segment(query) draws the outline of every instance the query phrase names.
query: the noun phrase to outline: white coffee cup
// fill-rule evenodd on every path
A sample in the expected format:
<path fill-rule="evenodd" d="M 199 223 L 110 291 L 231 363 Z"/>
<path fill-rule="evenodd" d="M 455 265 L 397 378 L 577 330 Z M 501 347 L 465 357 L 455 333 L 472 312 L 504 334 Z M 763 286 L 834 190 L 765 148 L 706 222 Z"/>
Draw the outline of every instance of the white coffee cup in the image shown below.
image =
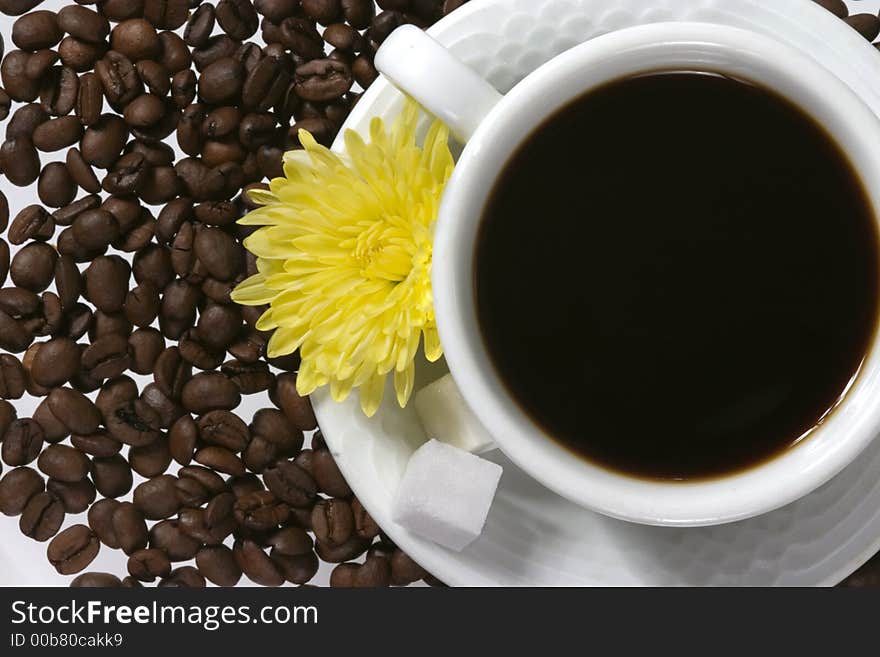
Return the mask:
<path fill-rule="evenodd" d="M 807 439 L 768 462 L 729 476 L 690 482 L 649 481 L 614 472 L 577 457 L 546 435 L 507 393 L 485 349 L 476 317 L 473 264 L 479 220 L 498 173 L 524 140 L 546 118 L 593 87 L 634 74 L 660 70 L 712 71 L 762 84 L 794 102 L 827 129 L 848 156 L 862 180 L 876 216 L 880 218 L 880 120 L 845 84 L 810 57 L 772 38 L 741 29 L 701 23 L 661 23 L 625 29 L 593 39 L 552 59 L 503 96 L 425 33 L 413 27 L 401 27 L 389 36 L 375 57 L 377 69 L 447 124 L 466 145 L 445 193 L 436 228 L 433 256 L 433 293 L 440 336 L 450 369 L 466 400 L 509 458 L 547 487 L 581 505 L 616 518 L 653 525 L 694 526 L 718 524 L 756 516 L 793 502 L 828 481 L 856 458 L 880 431 L 880 350 L 874 342 L 862 368 L 840 405 Z M 572 153 L 572 158 L 589 157 L 588 153 Z M 523 244 L 523 259 L 528 259 L 528 246 Z"/>

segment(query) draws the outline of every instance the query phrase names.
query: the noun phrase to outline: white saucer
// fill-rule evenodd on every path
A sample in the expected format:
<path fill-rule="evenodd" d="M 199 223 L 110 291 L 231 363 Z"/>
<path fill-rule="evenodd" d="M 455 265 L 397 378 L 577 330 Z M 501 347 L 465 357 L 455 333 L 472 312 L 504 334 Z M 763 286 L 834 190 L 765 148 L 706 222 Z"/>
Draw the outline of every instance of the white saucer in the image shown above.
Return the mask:
<path fill-rule="evenodd" d="M 336 405 L 323 390 L 312 397 L 326 440 L 357 496 L 393 540 L 440 579 L 452 585 L 778 585 L 803 586 L 836 584 L 880 549 L 880 441 L 868 449 L 855 464 L 817 492 L 781 510 L 747 521 L 712 528 L 680 529 L 639 526 L 613 520 L 575 506 L 540 486 L 496 451 L 490 456 L 504 466 L 504 476 L 482 537 L 458 554 L 412 535 L 389 519 L 391 498 L 410 452 L 425 439 L 412 409 L 400 410 L 392 393 L 372 421 L 361 416 L 356 398 Z M 599 34 L 639 24 L 670 20 L 707 21 L 753 29 L 773 36 L 812 54 L 856 91 L 880 115 L 880 55 L 863 38 L 810 0 L 519 0 L 474 0 L 430 29 L 430 33 L 503 92 L 554 55 Z M 402 97 L 382 78 L 364 95 L 345 126 L 365 132 L 371 116 L 394 116 Z M 443 365 L 421 368 L 417 388 L 445 372 Z"/>

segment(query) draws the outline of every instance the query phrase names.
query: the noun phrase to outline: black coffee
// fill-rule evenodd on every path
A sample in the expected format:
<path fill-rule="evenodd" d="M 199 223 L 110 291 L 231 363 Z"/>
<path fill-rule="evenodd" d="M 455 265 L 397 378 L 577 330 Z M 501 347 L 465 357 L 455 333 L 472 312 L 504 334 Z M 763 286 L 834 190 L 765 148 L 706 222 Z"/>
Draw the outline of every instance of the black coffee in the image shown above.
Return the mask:
<path fill-rule="evenodd" d="M 475 257 L 478 316 L 491 359 L 513 396 L 542 429 L 574 452 L 610 468 L 650 478 L 689 479 L 719 475 L 754 465 L 798 443 L 833 409 L 860 368 L 874 334 L 878 310 L 878 236 L 868 199 L 848 159 L 824 129 L 797 107 L 768 90 L 712 73 L 653 73 L 610 83 L 574 101 L 535 130 L 501 172 L 486 208 Z"/>

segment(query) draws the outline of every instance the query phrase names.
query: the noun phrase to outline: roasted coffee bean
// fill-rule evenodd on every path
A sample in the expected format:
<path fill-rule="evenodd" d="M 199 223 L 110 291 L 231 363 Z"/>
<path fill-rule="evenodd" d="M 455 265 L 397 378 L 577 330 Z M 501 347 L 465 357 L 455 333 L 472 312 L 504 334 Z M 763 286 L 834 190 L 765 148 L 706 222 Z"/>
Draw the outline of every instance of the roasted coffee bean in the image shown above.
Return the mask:
<path fill-rule="evenodd" d="M 406 586 L 424 578 L 429 574 L 425 570 L 403 551 L 399 549 L 395 549 L 390 560 L 391 572 L 391 583 L 396 586 Z"/>
<path fill-rule="evenodd" d="M 103 103 L 103 87 L 100 77 L 95 73 L 89 72 L 82 75 L 79 80 L 76 103 L 74 109 L 76 115 L 85 126 L 92 126 L 100 120 Z"/>
<path fill-rule="evenodd" d="M 348 498 L 352 496 L 352 492 L 340 471 L 328 449 L 322 448 L 314 451 L 312 458 L 312 473 L 319 489 L 324 493 L 333 497 Z"/>
<path fill-rule="evenodd" d="M 247 425 L 237 416 L 229 411 L 215 410 L 202 415 L 197 422 L 198 432 L 201 440 L 210 445 L 226 448 L 234 452 L 238 452 L 244 449 L 249 441 L 250 435 Z"/>
<path fill-rule="evenodd" d="M 163 578 L 158 585 L 161 588 L 169 587 L 176 588 L 203 588 L 207 585 L 205 579 L 198 569 L 191 566 L 185 566 L 173 570 L 168 577 Z"/>
<path fill-rule="evenodd" d="M 876 14 L 866 13 L 861 13 L 848 16 L 843 20 L 865 38 L 872 42 L 880 33 L 880 19 Z"/>
<path fill-rule="evenodd" d="M 68 114 L 74 109 L 78 95 L 79 79 L 76 73 L 71 67 L 59 66 L 51 69 L 49 73 L 43 77 L 42 87 L 40 93 L 41 104 L 48 113 L 55 116 L 62 116 Z"/>
<path fill-rule="evenodd" d="M 94 259 L 84 272 L 86 296 L 98 309 L 108 313 L 116 312 L 123 309 L 125 298 L 128 291 L 128 282 L 130 271 L 128 263 L 118 256 L 101 256 Z"/>
<path fill-rule="evenodd" d="M 223 31 L 235 40 L 242 41 L 251 37 L 257 30 L 259 26 L 259 19 L 251 1 L 247 0 L 220 0 L 216 9 L 216 19 Z"/>
<path fill-rule="evenodd" d="M 223 57 L 205 67 L 198 82 L 198 94 L 201 100 L 207 103 L 216 104 L 233 101 L 239 97 L 244 80 L 244 70 L 240 62 L 231 57 Z"/>
<path fill-rule="evenodd" d="M 232 410 L 240 403 L 240 392 L 234 383 L 218 372 L 206 372 L 197 374 L 184 385 L 181 396 L 182 403 L 187 410 L 194 413 L 205 413 L 212 410 Z"/>
<path fill-rule="evenodd" d="M 58 23 L 56 12 L 44 10 L 37 10 L 29 13 L 16 20 L 13 24 L 11 36 L 14 44 L 23 50 L 33 51 L 52 47 L 60 41 L 63 35 L 63 31 Z"/>
<path fill-rule="evenodd" d="M 79 214 L 85 211 L 99 207 L 101 204 L 101 198 L 94 194 L 90 194 L 52 213 L 51 217 L 57 225 L 70 226 Z M 59 238 L 59 251 L 61 251 L 60 244 L 60 235 Z"/>
<path fill-rule="evenodd" d="M 112 514 L 112 525 L 113 531 L 120 548 L 129 555 L 147 547 L 149 540 L 149 535 L 144 517 L 140 510 L 133 504 L 129 502 L 121 502 Z"/>
<path fill-rule="evenodd" d="M 139 392 L 137 386 L 133 380 L 126 376 L 121 376 L 106 382 L 102 387 L 95 401 L 96 406 L 98 407 L 105 419 L 105 425 L 111 413 L 119 406 L 137 398 Z"/>
<path fill-rule="evenodd" d="M 189 9 L 187 0 L 145 0 L 144 7 L 144 17 L 159 29 L 175 30 L 183 25 L 187 18 Z"/>
<path fill-rule="evenodd" d="M 55 444 L 45 448 L 39 456 L 37 464 L 39 470 L 49 477 L 64 482 L 73 483 L 83 480 L 89 474 L 90 462 L 87 456 L 75 448 L 59 444 Z"/>
<path fill-rule="evenodd" d="M 108 333 L 103 335 L 95 340 L 83 351 L 81 362 L 84 369 L 91 377 L 100 380 L 119 376 L 128 369 L 131 363 L 131 358 L 128 348 L 127 334 Z"/>
<path fill-rule="evenodd" d="M 227 587 L 235 586 L 240 580 L 242 572 L 231 549 L 222 545 L 207 546 L 199 550 L 196 556 L 196 563 L 199 570 L 209 581 L 218 586 Z"/>
<path fill-rule="evenodd" d="M 157 578 L 167 577 L 171 572 L 171 563 L 167 556 L 163 551 L 154 548 L 152 549 L 144 549 L 134 552 L 129 558 L 127 565 L 127 569 L 131 576 L 143 582 L 152 582 Z"/>
<path fill-rule="evenodd" d="M 95 64 L 107 51 L 106 43 L 94 44 L 69 36 L 63 39 L 58 47 L 58 51 L 62 64 L 73 68 L 76 72 L 81 73 L 85 72 L 93 68 Z"/>
<path fill-rule="evenodd" d="M 83 212 L 77 216 L 73 223 L 73 234 L 78 243 L 88 249 L 96 250 L 105 248 L 119 237 L 121 232 L 119 224 L 114 215 L 103 209 L 91 209 Z M 122 275 L 122 268 L 113 264 L 112 269 Z M 102 286 L 102 278 L 99 277 L 92 285 Z M 86 271 L 86 281 L 91 270 L 91 265 Z M 100 276 L 95 271 L 92 276 Z M 108 265 L 101 265 L 102 269 Z M 100 274 L 101 277 L 109 274 Z"/>
<path fill-rule="evenodd" d="M 35 293 L 29 290 L 19 287 L 7 287 L 0 290 L 0 309 L 15 318 L 22 318 L 39 313 L 41 302 L 40 297 Z"/>
<path fill-rule="evenodd" d="M 183 466 L 189 465 L 195 450 L 200 433 L 198 426 L 191 416 L 185 414 L 175 422 L 171 429 L 169 436 L 169 446 L 172 457 L 176 462 Z"/>
<path fill-rule="evenodd" d="M 83 133 L 82 125 L 76 116 L 63 116 L 53 118 L 41 124 L 34 130 L 33 143 L 35 147 L 44 152 L 54 152 L 69 147 L 78 141 Z"/>
<path fill-rule="evenodd" d="M 269 557 L 258 544 L 251 540 L 236 541 L 233 552 L 237 564 L 248 579 L 263 586 L 280 586 L 285 582 L 284 577 L 280 569 Z"/>
<path fill-rule="evenodd" d="M 128 20 L 121 22 L 114 27 L 110 35 L 110 43 L 112 50 L 118 52 L 133 62 L 159 57 L 161 50 L 157 29 L 148 21 L 140 18 L 133 18 Z"/>
<path fill-rule="evenodd" d="M 185 384 L 191 377 L 192 373 L 191 366 L 181 357 L 177 346 L 167 347 L 158 357 L 154 369 L 154 381 L 164 394 L 173 399 L 179 399 Z"/>
<path fill-rule="evenodd" d="M 111 335 L 118 335 L 126 338 L 132 332 L 132 324 L 125 318 L 123 313 L 118 312 L 114 313 L 107 313 L 100 310 L 96 310 L 93 319 L 93 323 L 89 332 L 89 336 L 93 343 L 99 338 Z"/>
<path fill-rule="evenodd" d="M 91 166 L 86 162 L 81 153 L 77 148 L 72 148 L 68 151 L 66 159 L 67 171 L 74 182 L 85 191 L 93 194 L 101 191 L 101 186 Z"/>
<path fill-rule="evenodd" d="M 274 443 L 268 441 L 259 435 L 253 437 L 245 449 L 242 453 L 242 460 L 246 467 L 252 472 L 262 474 L 268 468 L 287 455 Z"/>
<path fill-rule="evenodd" d="M 143 513 L 145 518 L 155 520 L 170 518 L 176 514 L 180 507 L 175 486 L 176 478 L 169 475 L 160 475 L 141 484 L 134 489 L 133 498 L 134 505 Z"/>
<path fill-rule="evenodd" d="M 200 300 L 199 289 L 183 280 L 178 279 L 166 286 L 162 299 L 162 306 L 160 312 L 160 328 L 165 336 L 172 339 L 178 338 L 194 323 L 197 305 Z M 174 257 L 172 252 L 172 262 Z"/>
<path fill-rule="evenodd" d="M 45 87 L 45 83 L 44 76 L 48 76 L 50 71 L 55 63 L 59 61 L 59 56 L 56 51 L 48 49 L 43 49 L 31 54 L 25 65 L 25 75 L 32 80 L 40 81 L 41 87 Z M 41 88 L 40 93 L 42 94 L 45 89 Z"/>
<path fill-rule="evenodd" d="M 341 7 L 343 18 L 354 28 L 358 30 L 364 30 L 369 26 L 375 14 L 375 4 L 370 0 L 340 0 Z"/>
<path fill-rule="evenodd" d="M 33 496 L 28 502 L 23 510 L 20 520 L 19 527 L 22 534 L 36 541 L 43 542 L 48 540 L 57 534 L 65 518 L 65 511 L 62 502 L 47 492 L 42 492 Z"/>
<path fill-rule="evenodd" d="M 13 353 L 18 353 L 24 351 L 30 344 L 33 338 L 32 333 L 27 330 L 21 322 L 17 321 L 4 312 L 0 311 L 0 347 Z"/>
<path fill-rule="evenodd" d="M 121 108 L 141 94 L 143 90 L 143 85 L 131 60 L 123 53 L 111 50 L 95 65 L 95 71 L 101 82 L 107 101 L 116 109 Z"/>
<path fill-rule="evenodd" d="M 274 397 L 277 406 L 281 409 L 296 428 L 302 431 L 314 430 L 318 425 L 308 397 L 301 397 L 296 390 L 296 379 L 294 375 L 285 373 L 278 377 Z"/>
<path fill-rule="evenodd" d="M 159 387 L 154 384 L 151 384 L 145 387 L 141 395 L 141 399 L 151 407 L 156 413 L 159 419 L 160 427 L 164 429 L 170 428 L 185 412 L 178 402 L 171 399 L 164 394 Z"/>
<path fill-rule="evenodd" d="M 281 22 L 285 18 L 292 16 L 300 9 L 300 4 L 298 0 L 255 0 L 254 4 L 256 11 L 270 21 L 277 23 Z"/>
<path fill-rule="evenodd" d="M 257 491 L 239 498 L 234 505 L 234 513 L 235 519 L 239 525 L 248 529 L 259 532 L 273 529 L 287 521 L 290 515 L 290 508 L 268 491 Z"/>
<path fill-rule="evenodd" d="M 345 63 L 329 59 L 321 59 L 312 61 L 297 67 L 295 77 L 296 93 L 305 100 L 319 102 L 326 102 L 341 97 L 350 89 L 353 83 L 352 72 Z"/>
<path fill-rule="evenodd" d="M 159 38 L 161 51 L 158 63 L 160 64 L 173 75 L 185 70 L 189 69 L 192 63 L 192 57 L 189 50 L 182 38 L 173 32 L 168 31 L 164 31 L 159 34 Z"/>
<path fill-rule="evenodd" d="M 211 492 L 196 479 L 181 476 L 175 484 L 177 495 L 182 507 L 187 508 L 197 508 L 203 505 L 211 498 Z"/>
<path fill-rule="evenodd" d="M 273 57 L 264 57 L 256 66 L 246 79 L 242 91 L 242 100 L 245 107 L 265 111 L 279 102 L 287 89 L 290 82 L 290 76 L 284 61 Z"/>
<path fill-rule="evenodd" d="M 124 113 L 124 117 L 126 121 L 130 126 L 139 127 L 144 127 L 153 125 L 159 121 L 165 114 L 166 107 L 162 99 L 150 93 L 146 93 L 141 95 L 129 103 L 125 108 Z M 128 156 L 139 156 L 143 160 L 143 155 L 133 153 Z"/>
<path fill-rule="evenodd" d="M 70 432 L 78 434 L 87 434 L 94 433 L 98 428 L 101 422 L 101 416 L 100 412 L 93 402 L 80 392 L 69 388 L 54 388 L 47 398 L 48 405 L 54 416 L 68 428 Z"/>
<path fill-rule="evenodd" d="M 0 287 L 4 284 L 8 275 L 10 260 L 10 250 L 7 242 L 0 237 Z"/>
<path fill-rule="evenodd" d="M 18 399 L 22 397 L 25 391 L 26 385 L 26 374 L 19 359 L 10 354 L 0 354 L 0 397 L 4 400 Z"/>
<path fill-rule="evenodd" d="M 237 385 L 243 394 L 253 394 L 267 390 L 271 387 L 274 378 L 266 364 L 261 362 L 247 364 L 234 359 L 222 364 L 221 371 Z"/>
<path fill-rule="evenodd" d="M 2 445 L 0 445 L 0 455 L 6 464 L 13 467 L 26 465 L 34 461 L 39 455 L 43 445 L 45 435 L 41 426 L 32 419 L 17 419 L 10 424 L 4 435 Z"/>
<path fill-rule="evenodd" d="M 360 55 L 353 61 L 351 69 L 354 79 L 361 87 L 366 88 L 372 84 L 378 76 L 378 72 L 370 58 L 364 55 Z"/>
<path fill-rule="evenodd" d="M 112 574 L 98 572 L 82 573 L 72 580 L 70 586 L 72 588 L 115 588 L 124 586 L 118 577 Z"/>
<path fill-rule="evenodd" d="M 38 179 L 40 171 L 40 159 L 37 151 L 29 137 L 16 137 L 6 140 L 0 147 L 0 168 L 5 174 L 7 179 L 14 185 L 23 187 L 31 184 Z M 10 234 L 10 243 L 13 238 Z"/>
<path fill-rule="evenodd" d="M 45 167 L 38 178 L 38 195 L 42 203 L 49 207 L 58 208 L 64 207 L 73 201 L 76 195 L 76 185 L 66 165 L 60 162 L 50 162 Z"/>
<path fill-rule="evenodd" d="M 172 77 L 170 91 L 173 102 L 179 109 L 183 109 L 193 101 L 196 95 L 197 80 L 194 72 L 189 69 L 186 69 L 177 73 Z"/>
<path fill-rule="evenodd" d="M 141 60 L 136 63 L 135 67 L 139 77 L 150 93 L 160 98 L 168 94 L 171 84 L 169 72 L 158 63 L 151 60 Z M 157 121 L 155 121 L 146 125 L 151 125 Z"/>
<path fill-rule="evenodd" d="M 103 189 L 111 194 L 124 195 L 136 194 L 141 188 L 148 174 L 149 166 L 141 153 L 131 153 L 121 157 L 113 166 L 113 168 L 103 180 L 102 185 Z"/>
<path fill-rule="evenodd" d="M 9 273 L 14 284 L 18 286 L 35 292 L 39 292 L 47 288 L 51 283 L 54 276 L 55 263 L 58 255 L 54 248 L 44 242 L 32 242 L 21 248 L 12 258 Z"/>
<path fill-rule="evenodd" d="M 211 276 L 221 280 L 228 280 L 236 276 L 241 270 L 243 255 L 242 249 L 228 233 L 218 228 L 205 228 L 196 234 L 194 246 L 196 255 L 204 265 Z"/>
<path fill-rule="evenodd" d="M 208 41 L 213 31 L 215 23 L 215 10 L 212 4 L 201 4 L 195 12 L 190 17 L 187 23 L 184 33 L 184 40 L 186 44 L 194 48 L 204 46 Z"/>
<path fill-rule="evenodd" d="M 149 327 L 156 318 L 160 307 L 160 300 L 159 291 L 155 284 L 147 279 L 129 292 L 126 298 L 124 309 L 126 318 L 135 325 L 141 327 Z M 142 356 L 140 359 L 134 349 L 139 345 L 132 344 L 132 354 L 137 373 L 147 374 L 151 372 L 159 353 L 143 352 L 151 354 L 152 360 L 145 360 Z M 151 345 L 157 342 L 155 338 L 151 338 Z M 150 370 L 142 371 L 146 366 Z M 158 337 L 161 341 L 161 333 Z"/>
<path fill-rule="evenodd" d="M 146 204 L 153 205 L 163 204 L 178 196 L 180 185 L 175 169 L 171 167 L 162 166 L 149 168 L 146 173 L 144 181 L 139 190 L 138 195 Z M 151 226 L 150 239 L 153 235 Z M 151 221 L 151 225 L 156 222 Z"/>
<path fill-rule="evenodd" d="M 134 17 L 141 16 L 144 10 L 144 0 L 103 0 L 100 4 L 101 13 L 110 20 L 116 22 L 121 22 Z"/>
<path fill-rule="evenodd" d="M 109 413 L 106 419 L 107 429 L 114 438 L 128 445 L 137 447 L 150 444 L 160 437 L 161 422 L 157 413 L 144 400 L 136 399 L 117 406 Z"/>
<path fill-rule="evenodd" d="M 29 501 L 44 490 L 44 482 L 42 478 L 34 469 L 27 467 L 17 467 L 4 475 L 0 480 L 0 513 L 9 516 L 17 516 L 21 514 Z"/>
<path fill-rule="evenodd" d="M 328 26 L 323 33 L 324 40 L 335 48 L 348 53 L 359 52 L 367 47 L 365 41 L 358 31 L 345 23 L 335 23 Z"/>
<path fill-rule="evenodd" d="M 212 370 L 217 368 L 221 363 L 223 359 L 223 355 L 222 351 L 212 351 L 200 342 L 194 331 L 188 329 L 179 339 L 179 345 L 180 355 L 198 369 L 207 370 Z"/>
<path fill-rule="evenodd" d="M 30 375 L 37 384 L 49 388 L 61 385 L 72 379 L 79 367 L 81 355 L 79 347 L 71 338 L 59 337 L 44 343 L 36 353 L 30 367 Z"/>
<path fill-rule="evenodd" d="M 33 418 L 43 430 L 45 441 L 51 443 L 57 443 L 67 437 L 70 433 L 66 425 L 59 420 L 54 414 L 49 406 L 48 399 L 43 399 L 34 411 Z M 42 394 L 47 395 L 51 391 L 43 389 Z M 27 354 L 25 360 L 27 362 Z"/>
<path fill-rule="evenodd" d="M 59 499 L 64 506 L 64 510 L 68 513 L 73 514 L 81 513 L 87 509 L 92 502 L 94 502 L 97 495 L 94 484 L 88 479 L 84 479 L 76 482 L 60 481 L 56 479 L 50 479 L 46 484 L 46 490 Z"/>
<path fill-rule="evenodd" d="M 363 554 L 369 548 L 371 541 L 354 536 L 343 544 L 336 546 L 329 545 L 319 541 L 315 544 L 316 551 L 321 560 L 330 563 L 340 563 L 353 560 Z"/>
<path fill-rule="evenodd" d="M 93 532 L 96 534 L 101 542 L 112 549 L 119 549 L 119 543 L 113 525 L 113 515 L 120 505 L 119 501 L 112 499 L 102 499 L 91 506 L 88 511 L 88 523 Z"/>
<path fill-rule="evenodd" d="M 271 560 L 281 571 L 286 581 L 295 584 L 303 585 L 310 581 L 316 574 L 319 568 L 319 561 L 314 552 L 309 552 L 301 555 L 291 556 L 280 554 L 277 550 L 273 549 L 270 553 Z"/>
<path fill-rule="evenodd" d="M 35 100 L 39 93 L 39 80 L 28 77 L 26 71 L 31 58 L 29 53 L 19 50 L 9 52 L 4 58 L 0 67 L 0 76 L 5 90 L 13 100 L 21 102 L 30 102 Z"/>
<path fill-rule="evenodd" d="M 286 18 L 280 25 L 280 33 L 277 38 L 279 42 L 291 50 L 300 57 L 306 59 L 314 59 L 324 56 L 324 42 L 312 21 L 300 18 Z"/>
<path fill-rule="evenodd" d="M 9 228 L 7 235 L 10 243 L 20 245 L 31 239 L 48 239 L 54 231 L 54 224 L 51 215 L 40 205 L 31 205 L 26 207 L 17 214 Z"/>
<path fill-rule="evenodd" d="M 389 586 L 391 582 L 391 569 L 390 560 L 384 556 L 368 555 L 363 564 L 343 563 L 336 567 L 331 574 L 330 583 L 331 587 L 379 588 Z"/>
<path fill-rule="evenodd" d="M 220 545 L 236 529 L 236 521 L 232 513 L 212 524 L 208 523 L 206 510 L 201 508 L 182 508 L 179 515 L 179 525 L 181 530 L 189 536 L 206 545 Z"/>
<path fill-rule="evenodd" d="M 173 165 L 175 158 L 174 150 L 167 144 L 160 142 L 148 142 L 140 140 L 136 140 L 129 143 L 125 149 L 124 153 L 137 152 L 143 154 L 147 162 L 154 167 L 160 167 Z"/>
<path fill-rule="evenodd" d="M 265 113 L 252 113 L 243 117 L 239 129 L 239 140 L 244 147 L 252 150 L 269 143 L 276 138 L 276 120 L 273 115 Z"/>
<path fill-rule="evenodd" d="M 264 480 L 268 489 L 283 501 L 295 507 L 309 507 L 317 497 L 317 488 L 316 483 L 312 476 L 291 460 L 278 462 L 264 472 Z"/>
<path fill-rule="evenodd" d="M 131 468 L 125 458 L 119 454 L 107 457 L 95 458 L 92 463 L 92 479 L 98 492 L 106 498 L 118 498 L 124 496 L 132 489 L 133 479 Z"/>
<path fill-rule="evenodd" d="M 103 429 L 95 433 L 86 435 L 71 435 L 71 444 L 84 453 L 97 458 L 105 458 L 113 456 L 119 453 L 122 447 L 122 444 L 108 435 Z"/>
<path fill-rule="evenodd" d="M 328 25 L 338 18 L 342 9 L 340 0 L 302 0 L 302 7 L 305 14 L 317 22 L 323 25 Z"/>
<path fill-rule="evenodd" d="M 149 543 L 151 547 L 163 550 L 172 562 L 186 561 L 195 557 L 201 546 L 200 542 L 184 533 L 176 520 L 163 520 L 153 525 L 149 533 Z"/>
<path fill-rule="evenodd" d="M 58 24 L 63 31 L 82 40 L 100 43 L 107 37 L 110 32 L 109 22 L 105 17 L 87 8 L 76 5 L 69 5 L 60 10 L 57 17 Z"/>
<path fill-rule="evenodd" d="M 351 505 L 345 500 L 341 499 L 319 500 L 313 508 L 311 514 L 311 523 L 316 539 L 330 545 L 341 545 L 347 542 L 355 532 L 355 520 Z"/>
<path fill-rule="evenodd" d="M 234 56 L 240 44 L 227 35 L 223 34 L 213 36 L 202 46 L 192 51 L 192 59 L 198 72 L 203 72 L 206 67 L 222 58 Z"/>
<path fill-rule="evenodd" d="M 97 537 L 87 525 L 73 525 L 63 531 L 54 538 L 48 546 L 47 555 L 50 562 L 61 575 L 70 575 L 82 571 L 94 560 L 100 550 L 100 543 Z"/>
<path fill-rule="evenodd" d="M 242 324 L 241 314 L 237 306 L 213 303 L 207 306 L 200 314 L 196 329 L 196 338 L 208 348 L 221 352 L 234 341 L 240 331 Z M 215 366 L 219 365 L 223 357 Z"/>
<path fill-rule="evenodd" d="M 86 129 L 81 141 L 80 149 L 85 160 L 94 166 L 105 169 L 109 169 L 118 157 L 125 144 L 129 134 L 126 123 L 121 117 L 110 114 L 104 114 L 95 124 Z"/>
<path fill-rule="evenodd" d="M 209 446 L 199 449 L 194 455 L 193 460 L 218 472 L 234 476 L 240 476 L 245 474 L 245 468 L 240 458 L 236 456 L 233 452 L 225 448 L 217 446 Z"/>
<path fill-rule="evenodd" d="M 17 16 L 25 13 L 36 7 L 44 1 L 42 0 L 0 0 L 0 12 L 8 16 Z"/>
<path fill-rule="evenodd" d="M 129 452 L 128 459 L 132 469 L 140 475 L 149 479 L 160 475 L 166 471 L 172 460 L 168 439 L 163 436 L 150 444 L 140 447 L 132 447 Z"/>
<path fill-rule="evenodd" d="M 280 455 L 292 455 L 300 452 L 303 442 L 303 434 L 291 426 L 289 422 L 281 412 L 274 409 L 262 409 L 256 412 L 250 426 L 252 436 L 261 438 L 278 447 Z"/>

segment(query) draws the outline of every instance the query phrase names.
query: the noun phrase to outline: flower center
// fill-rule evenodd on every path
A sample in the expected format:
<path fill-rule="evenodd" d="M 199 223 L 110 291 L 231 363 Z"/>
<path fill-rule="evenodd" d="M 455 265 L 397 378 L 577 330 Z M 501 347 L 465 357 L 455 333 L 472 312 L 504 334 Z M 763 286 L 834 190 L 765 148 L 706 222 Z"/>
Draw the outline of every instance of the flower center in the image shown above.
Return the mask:
<path fill-rule="evenodd" d="M 358 235 L 353 254 L 361 268 L 361 275 L 365 278 L 372 280 L 378 279 L 393 282 L 400 282 L 406 279 L 412 269 L 416 248 L 410 232 L 399 217 L 387 217 L 373 222 Z"/>

